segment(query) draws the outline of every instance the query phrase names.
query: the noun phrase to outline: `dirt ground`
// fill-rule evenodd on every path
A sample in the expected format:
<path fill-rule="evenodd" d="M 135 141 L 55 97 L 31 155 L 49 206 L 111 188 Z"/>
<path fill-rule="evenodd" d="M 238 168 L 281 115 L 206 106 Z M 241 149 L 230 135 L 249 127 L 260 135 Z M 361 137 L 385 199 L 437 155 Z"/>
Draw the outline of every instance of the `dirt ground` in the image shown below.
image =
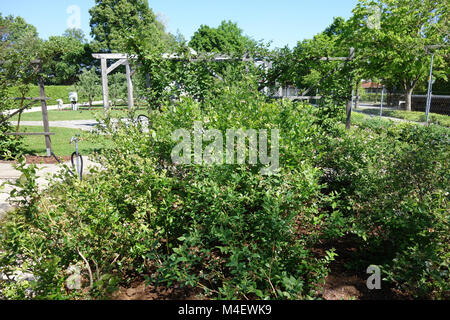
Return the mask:
<path fill-rule="evenodd" d="M 58 163 L 54 157 L 50 157 L 36 156 L 27 155 L 26 158 L 26 163 L 29 164 L 56 164 Z M 59 157 L 60 162 L 66 162 L 70 161 L 70 156 L 65 156 L 63 157 Z M 0 160 L 0 163 L 7 163 L 12 164 L 16 162 L 12 161 L 8 161 Z"/>

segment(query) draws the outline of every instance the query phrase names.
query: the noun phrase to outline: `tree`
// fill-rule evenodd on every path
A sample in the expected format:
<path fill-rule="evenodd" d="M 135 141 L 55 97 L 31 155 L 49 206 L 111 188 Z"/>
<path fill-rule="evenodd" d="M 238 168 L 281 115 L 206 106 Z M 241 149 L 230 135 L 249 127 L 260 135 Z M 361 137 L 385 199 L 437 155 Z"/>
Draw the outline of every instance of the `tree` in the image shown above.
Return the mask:
<path fill-rule="evenodd" d="M 43 69 L 47 76 L 46 82 L 50 84 L 59 85 L 71 85 L 75 83 L 84 68 L 90 69 L 94 65 L 94 61 L 92 54 L 96 48 L 86 40 L 83 31 L 78 29 L 67 29 L 62 36 L 52 36 L 44 43 L 41 57 L 44 62 Z"/>
<path fill-rule="evenodd" d="M 43 69 L 47 76 L 46 82 L 55 85 L 69 85 L 75 82 L 83 67 L 81 62 L 86 53 L 85 45 L 79 40 L 75 38 L 63 36 L 52 36 L 44 43 L 43 47 L 42 58 L 44 62 Z"/>
<path fill-rule="evenodd" d="M 82 43 L 86 43 L 88 42 L 85 35 L 83 30 L 74 28 L 70 28 L 66 30 L 63 35 L 64 37 L 77 39 L 78 41 Z"/>
<path fill-rule="evenodd" d="M 79 79 L 75 86 L 80 96 L 80 97 L 88 99 L 90 108 L 92 107 L 93 103 L 92 103 L 95 96 L 101 92 L 100 82 L 100 78 L 97 74 L 95 69 L 93 68 L 89 70 L 84 69 L 81 75 L 79 75 Z"/>
<path fill-rule="evenodd" d="M 113 106 L 116 107 L 121 102 L 123 103 L 127 98 L 127 80 L 125 74 L 121 73 L 113 73 L 109 78 L 109 93 Z"/>
<path fill-rule="evenodd" d="M 189 44 L 190 47 L 200 52 L 211 52 L 235 55 L 242 56 L 248 50 L 255 46 L 256 42 L 252 40 L 247 36 L 243 35 L 243 30 L 239 28 L 237 24 L 230 21 L 222 21 L 218 28 L 214 28 L 204 25 L 200 26 L 199 30 L 195 32 L 193 37 Z"/>
<path fill-rule="evenodd" d="M 351 45 L 345 41 L 345 35 L 346 23 L 344 19 L 340 18 L 335 18 L 334 22 L 323 32 L 315 36 L 311 39 L 307 39 L 297 43 L 293 50 L 286 48 L 276 50 L 273 59 L 273 65 L 269 73 L 269 83 L 271 86 L 292 84 L 301 89 L 308 94 L 319 91 L 322 96 L 332 97 L 335 104 L 341 104 L 349 101 L 349 93 L 353 84 L 348 82 L 350 78 L 355 78 L 357 69 L 354 61 L 350 62 L 334 61 L 325 61 L 320 58 L 327 57 L 348 57 L 350 51 Z"/>
<path fill-rule="evenodd" d="M 444 31 L 448 22 L 448 1 L 442 0 L 360 0 L 354 11 L 354 15 L 351 19 L 352 38 L 360 56 L 366 60 L 366 68 L 373 77 L 381 78 L 398 79 L 402 84 L 406 98 L 406 109 L 411 111 L 411 99 L 413 91 L 418 83 L 427 78 L 430 64 L 430 57 L 427 46 L 432 45 L 448 44 L 448 32 Z M 444 75 L 442 71 L 444 62 L 440 53 L 435 56 L 435 76 L 440 77 Z"/>
<path fill-rule="evenodd" d="M 32 63 L 33 60 L 39 57 L 41 42 L 39 38 L 35 27 L 27 23 L 23 18 L 10 16 L 4 17 L 0 14 L 0 114 L 0 158 L 5 157 L 7 150 L 17 154 L 20 148 L 20 140 L 2 134 L 10 130 L 10 126 L 2 112 L 15 106 L 15 101 L 10 99 L 9 92 L 12 87 L 17 88 L 20 94 L 19 109 L 24 106 L 24 99 L 30 90 L 30 86 L 36 79 L 38 70 Z M 20 113 L 19 115 L 19 124 L 20 122 Z"/>
<path fill-rule="evenodd" d="M 129 36 L 135 34 L 138 30 L 142 34 L 154 32 L 154 27 L 162 32 L 165 29 L 162 23 L 158 22 L 154 13 L 149 6 L 147 0 L 96 0 L 94 7 L 90 9 L 91 18 L 90 23 L 91 29 L 91 33 L 95 40 L 101 45 L 102 51 L 107 52 L 124 52 L 128 47 L 127 43 Z"/>

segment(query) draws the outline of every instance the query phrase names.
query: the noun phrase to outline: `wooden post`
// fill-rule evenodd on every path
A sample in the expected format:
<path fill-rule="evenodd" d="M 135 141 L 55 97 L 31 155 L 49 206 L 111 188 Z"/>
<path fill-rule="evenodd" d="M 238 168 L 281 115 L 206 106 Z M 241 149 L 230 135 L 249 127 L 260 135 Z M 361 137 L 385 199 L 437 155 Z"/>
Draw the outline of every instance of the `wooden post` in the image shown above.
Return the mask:
<path fill-rule="evenodd" d="M 128 93 L 128 101 L 129 111 L 130 111 L 134 110 L 134 106 L 133 89 L 133 85 L 131 77 L 131 70 L 130 65 L 128 59 L 125 64 L 126 70 L 127 83 Z"/>
<path fill-rule="evenodd" d="M 350 97 L 347 101 L 346 108 L 346 116 L 347 114 L 346 121 L 346 129 L 350 131 L 351 125 L 351 121 L 353 102 L 353 78 L 351 74 L 351 70 L 350 72 L 349 79 L 350 88 L 349 89 L 349 93 Z M 350 57 L 349 55 L 348 61 L 350 61 L 354 59 L 355 54 L 355 50 L 354 48 L 350 48 Z"/>
<path fill-rule="evenodd" d="M 103 98 L 104 108 L 105 112 L 109 112 L 109 93 L 108 86 L 107 60 L 106 58 L 101 58 L 101 64 L 102 80 Z"/>
<path fill-rule="evenodd" d="M 346 116 L 347 114 L 346 123 L 346 129 L 349 130 L 350 130 L 351 126 L 352 107 L 352 101 L 351 99 L 347 101 L 346 108 Z"/>
<path fill-rule="evenodd" d="M 356 94 L 355 101 L 355 109 L 358 109 L 359 108 L 360 96 L 360 81 L 357 81 L 356 86 L 356 91 L 355 89 Z"/>
<path fill-rule="evenodd" d="M 49 157 L 52 155 L 52 151 L 50 133 L 50 129 L 48 117 L 47 103 L 46 100 L 45 89 L 43 79 L 41 75 L 39 75 L 39 84 L 41 103 L 42 112 L 43 120 L 44 132 L 46 133 L 45 137 L 46 149 L 47 157 Z"/>

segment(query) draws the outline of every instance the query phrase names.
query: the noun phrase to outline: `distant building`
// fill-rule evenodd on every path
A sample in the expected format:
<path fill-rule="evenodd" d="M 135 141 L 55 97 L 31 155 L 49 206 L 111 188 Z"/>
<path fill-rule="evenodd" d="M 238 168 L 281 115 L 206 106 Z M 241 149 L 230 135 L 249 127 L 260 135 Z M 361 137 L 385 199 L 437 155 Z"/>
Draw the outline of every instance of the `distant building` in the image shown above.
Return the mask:
<path fill-rule="evenodd" d="M 383 89 L 383 85 L 375 82 L 369 81 L 364 81 L 362 84 L 362 89 L 364 89 L 366 93 L 381 93 L 382 89 Z"/>

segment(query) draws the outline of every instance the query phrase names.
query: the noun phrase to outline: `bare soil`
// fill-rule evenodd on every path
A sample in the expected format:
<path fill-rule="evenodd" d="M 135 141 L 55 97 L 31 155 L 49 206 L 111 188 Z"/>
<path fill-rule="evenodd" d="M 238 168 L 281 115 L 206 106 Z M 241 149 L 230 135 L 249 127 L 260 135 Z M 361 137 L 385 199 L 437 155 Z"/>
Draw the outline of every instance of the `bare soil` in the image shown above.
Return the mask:
<path fill-rule="evenodd" d="M 29 164 L 56 164 L 58 163 L 54 157 L 49 157 L 37 156 L 27 155 L 26 158 L 26 163 Z M 70 156 L 64 156 L 62 157 L 58 157 L 58 159 L 62 162 L 66 162 L 70 161 Z M 8 161 L 0 160 L 0 163 L 6 163 L 13 164 L 17 162 L 15 161 Z"/>

